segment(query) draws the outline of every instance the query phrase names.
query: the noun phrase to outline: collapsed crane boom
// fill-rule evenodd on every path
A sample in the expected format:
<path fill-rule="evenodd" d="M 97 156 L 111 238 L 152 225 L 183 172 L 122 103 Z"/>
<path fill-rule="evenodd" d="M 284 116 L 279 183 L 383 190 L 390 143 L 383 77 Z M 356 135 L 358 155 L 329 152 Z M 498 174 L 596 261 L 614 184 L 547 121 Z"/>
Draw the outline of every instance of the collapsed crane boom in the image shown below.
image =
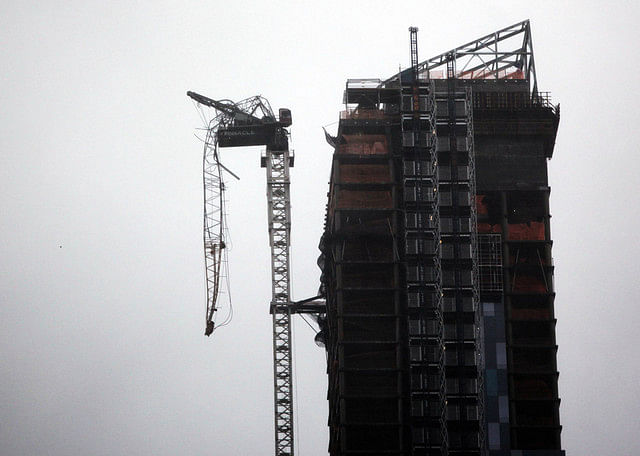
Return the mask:
<path fill-rule="evenodd" d="M 205 334 L 210 335 L 215 328 L 214 320 L 220 288 L 220 279 L 225 261 L 224 185 L 222 171 L 229 171 L 219 162 L 218 147 L 266 145 L 266 153 L 261 159 L 261 166 L 267 170 L 268 223 L 271 253 L 272 283 L 272 297 L 270 305 L 273 328 L 274 402 L 275 456 L 294 456 L 291 327 L 291 312 L 289 263 L 290 241 L 290 222 L 289 168 L 293 166 L 293 155 L 289 152 L 287 127 L 291 125 L 291 112 L 287 109 L 279 109 L 279 119 L 276 119 L 267 100 L 257 95 L 237 103 L 227 100 L 213 100 L 193 92 L 187 92 L 188 96 L 200 104 L 214 109 L 216 114 L 209 124 L 205 143 L 204 166 L 205 214 L 204 240 L 207 280 L 207 317 Z"/>

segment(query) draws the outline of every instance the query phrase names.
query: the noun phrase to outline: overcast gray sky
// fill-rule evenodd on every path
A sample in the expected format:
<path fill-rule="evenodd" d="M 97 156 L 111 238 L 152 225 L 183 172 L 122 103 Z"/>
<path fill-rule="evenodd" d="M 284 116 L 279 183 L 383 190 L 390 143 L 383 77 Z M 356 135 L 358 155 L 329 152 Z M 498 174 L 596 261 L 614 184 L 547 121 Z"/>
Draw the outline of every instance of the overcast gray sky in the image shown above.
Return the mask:
<path fill-rule="evenodd" d="M 314 295 L 318 288 L 317 245 L 322 231 L 331 153 L 320 127 L 336 121 L 346 78 L 387 77 L 409 62 L 408 26 L 419 26 L 419 53 L 423 59 L 530 17 L 540 88 L 563 106 L 555 153 L 549 164 L 556 279 L 562 434 L 567 455 L 640 454 L 640 333 L 638 159 L 640 101 L 638 52 L 640 8 L 636 2 L 425 2 L 231 2 L 157 1 L 3 2 L 0 15 L 0 337 L 0 455 L 232 455 L 271 454 L 273 445 L 270 285 L 265 186 L 257 148 L 224 150 L 223 160 L 242 180 L 229 182 L 230 269 L 235 315 L 232 324 L 208 339 L 203 336 L 204 276 L 202 249 L 201 143 L 192 135 L 202 122 L 185 92 L 190 89 L 214 98 L 240 99 L 256 94 L 267 96 L 274 108 L 291 107 L 296 166 L 292 171 L 293 237 L 293 293 L 296 300 Z M 327 411 L 324 351 L 314 346 L 312 330 L 296 319 L 295 332 L 298 455 L 326 455 Z"/>

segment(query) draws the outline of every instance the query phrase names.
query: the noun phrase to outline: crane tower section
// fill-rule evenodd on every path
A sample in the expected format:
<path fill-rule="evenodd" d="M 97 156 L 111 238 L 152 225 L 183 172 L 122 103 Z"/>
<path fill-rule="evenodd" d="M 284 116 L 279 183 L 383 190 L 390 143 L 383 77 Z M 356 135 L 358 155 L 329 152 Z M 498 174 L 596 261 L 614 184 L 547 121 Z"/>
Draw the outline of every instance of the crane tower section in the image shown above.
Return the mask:
<path fill-rule="evenodd" d="M 289 274 L 290 218 L 289 168 L 294 163 L 287 147 L 280 147 L 281 150 L 273 150 L 268 146 L 265 155 L 261 161 L 267 172 L 267 187 L 269 232 L 271 252 L 272 280 L 272 294 L 271 311 L 273 323 L 274 387 L 276 456 L 294 455 L 293 434 L 293 403 L 291 335 L 290 282 Z"/>

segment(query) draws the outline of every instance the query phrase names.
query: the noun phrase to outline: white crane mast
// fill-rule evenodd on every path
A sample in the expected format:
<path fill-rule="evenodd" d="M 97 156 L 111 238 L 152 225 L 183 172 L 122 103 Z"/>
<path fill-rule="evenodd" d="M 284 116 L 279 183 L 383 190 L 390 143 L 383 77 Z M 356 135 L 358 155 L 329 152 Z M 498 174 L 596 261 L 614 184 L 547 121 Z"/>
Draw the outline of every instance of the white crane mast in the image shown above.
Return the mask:
<path fill-rule="evenodd" d="M 291 314 L 289 261 L 291 220 L 290 215 L 290 191 L 289 168 L 292 163 L 288 147 L 281 150 L 271 150 L 268 146 L 263 164 L 266 168 L 267 180 L 268 216 L 272 274 L 272 294 L 271 309 L 273 325 L 273 349 L 275 424 L 275 456 L 289 456 L 294 454 L 293 415 L 292 360 L 291 345 Z"/>

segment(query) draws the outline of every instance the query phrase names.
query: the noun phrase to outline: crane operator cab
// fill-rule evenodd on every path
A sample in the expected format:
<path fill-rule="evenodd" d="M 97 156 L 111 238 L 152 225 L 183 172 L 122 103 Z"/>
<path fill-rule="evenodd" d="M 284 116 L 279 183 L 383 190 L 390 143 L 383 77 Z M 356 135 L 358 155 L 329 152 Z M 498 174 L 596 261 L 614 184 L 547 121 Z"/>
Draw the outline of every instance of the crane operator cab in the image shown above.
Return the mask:
<path fill-rule="evenodd" d="M 282 127 L 289 127 L 292 123 L 292 117 L 290 109 L 286 108 L 280 108 L 279 111 L 279 122 Z"/>

